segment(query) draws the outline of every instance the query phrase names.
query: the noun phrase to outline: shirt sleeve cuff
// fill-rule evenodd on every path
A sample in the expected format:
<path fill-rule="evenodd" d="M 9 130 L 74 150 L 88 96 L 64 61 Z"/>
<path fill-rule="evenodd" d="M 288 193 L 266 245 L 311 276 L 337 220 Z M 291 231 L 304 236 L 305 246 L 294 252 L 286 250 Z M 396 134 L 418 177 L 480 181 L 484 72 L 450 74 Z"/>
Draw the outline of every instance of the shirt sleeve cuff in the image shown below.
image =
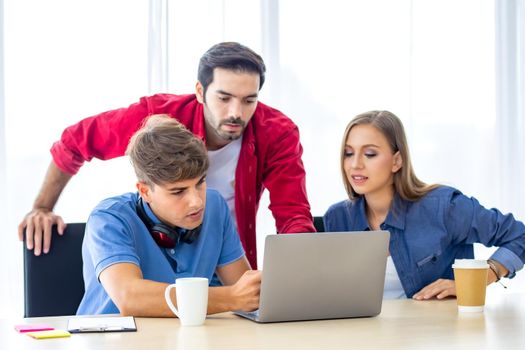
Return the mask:
<path fill-rule="evenodd" d="M 101 261 L 96 265 L 95 270 L 96 275 L 97 279 L 99 279 L 101 272 L 105 270 L 107 268 L 115 264 L 122 263 L 131 263 L 136 265 L 140 267 L 139 261 L 138 261 L 137 257 L 136 257 L 132 255 L 118 255 L 116 256 L 112 256 Z"/>
<path fill-rule="evenodd" d="M 490 258 L 491 259 L 496 261 L 502 264 L 509 272 L 506 278 L 513 278 L 516 274 L 516 272 L 523 268 L 524 264 L 518 256 L 510 250 L 504 247 L 499 247 Z"/>
<path fill-rule="evenodd" d="M 224 266 L 232 263 L 235 262 L 245 256 L 244 250 L 240 252 L 235 253 L 237 254 L 229 254 L 228 256 L 224 257 L 221 258 L 217 265 L 217 267 L 222 267 Z"/>
<path fill-rule="evenodd" d="M 66 173 L 71 175 L 75 175 L 83 164 L 84 160 L 76 155 L 72 152 L 65 146 L 62 141 L 55 142 L 50 150 L 55 164 L 59 169 Z"/>

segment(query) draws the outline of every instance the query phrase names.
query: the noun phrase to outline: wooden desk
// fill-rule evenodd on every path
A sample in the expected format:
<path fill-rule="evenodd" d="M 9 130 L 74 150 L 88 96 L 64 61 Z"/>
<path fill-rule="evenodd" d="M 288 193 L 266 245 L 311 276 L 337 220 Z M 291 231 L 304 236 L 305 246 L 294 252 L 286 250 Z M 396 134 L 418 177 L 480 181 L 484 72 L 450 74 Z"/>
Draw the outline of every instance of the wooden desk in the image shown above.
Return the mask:
<path fill-rule="evenodd" d="M 70 338 L 37 340 L 16 332 L 13 327 L 20 323 L 49 323 L 57 328 L 66 329 L 68 317 L 35 318 L 12 320 L 0 320 L 0 349 L 71 349 L 75 350 L 92 349 L 151 349 L 155 350 L 168 349 L 269 349 L 273 350 L 310 349 L 426 349 L 525 349 L 525 294 L 506 294 L 494 296 L 489 295 L 484 314 L 458 315 L 455 300 L 418 302 L 411 300 L 384 301 L 382 313 L 378 317 L 370 318 L 262 324 L 258 324 L 227 313 L 208 317 L 203 327 L 180 327 L 178 319 L 136 318 L 138 331 L 134 333 L 115 333 L 73 334 Z"/>

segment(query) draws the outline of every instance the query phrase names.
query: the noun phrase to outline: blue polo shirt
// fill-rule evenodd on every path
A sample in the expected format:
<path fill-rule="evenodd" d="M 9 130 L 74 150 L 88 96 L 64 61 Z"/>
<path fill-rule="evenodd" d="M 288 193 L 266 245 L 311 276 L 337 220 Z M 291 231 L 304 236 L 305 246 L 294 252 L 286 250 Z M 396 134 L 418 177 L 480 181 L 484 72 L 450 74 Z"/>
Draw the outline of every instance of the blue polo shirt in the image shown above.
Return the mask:
<path fill-rule="evenodd" d="M 456 189 L 445 186 L 441 186 L 414 202 L 403 200 L 396 193 L 391 209 L 380 229 L 391 232 L 389 250 L 407 297 L 411 297 L 422 288 L 440 278 L 453 279 L 452 265 L 455 258 L 474 258 L 473 243 L 480 243 L 488 247 L 499 246 L 491 258 L 503 264 L 509 271 L 509 277 L 513 277 L 516 271 L 521 269 L 525 260 L 525 226 L 522 222 L 515 220 L 511 214 L 504 215 L 496 209 L 486 209 L 475 199 L 464 195 Z M 332 205 L 324 216 L 325 229 L 329 232 L 342 231 L 363 231 L 370 230 L 366 214 L 364 197 L 360 197 L 353 202 L 346 200 Z"/>
<path fill-rule="evenodd" d="M 133 263 L 141 269 L 144 279 L 173 284 L 176 278 L 185 277 L 205 277 L 211 280 L 216 268 L 232 263 L 245 255 L 237 232 L 231 218 L 227 204 L 218 192 L 208 189 L 202 228 L 197 240 L 190 244 L 180 242 L 174 249 L 162 248 L 157 245 L 145 225 L 138 216 L 135 207 L 140 195 L 136 193 L 129 193 L 104 200 L 92 212 L 87 222 L 82 250 L 85 293 L 76 314 L 97 314 L 120 313 L 108 295 L 99 281 L 99 274 L 109 266 L 119 263 Z M 145 211 L 155 224 L 161 222 L 155 216 L 147 204 L 143 204 Z"/>

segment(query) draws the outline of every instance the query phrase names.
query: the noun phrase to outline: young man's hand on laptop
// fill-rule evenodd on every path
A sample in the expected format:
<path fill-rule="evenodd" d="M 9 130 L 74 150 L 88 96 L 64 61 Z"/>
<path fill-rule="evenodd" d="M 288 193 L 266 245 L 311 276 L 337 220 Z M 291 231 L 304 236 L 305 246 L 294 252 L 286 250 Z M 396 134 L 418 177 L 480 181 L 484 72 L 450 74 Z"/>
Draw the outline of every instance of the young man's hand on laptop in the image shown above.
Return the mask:
<path fill-rule="evenodd" d="M 234 310 L 253 311 L 259 308 L 260 289 L 261 281 L 261 271 L 255 270 L 249 270 L 244 273 L 235 284 L 230 286 L 232 298 L 235 304 L 233 308 Z"/>

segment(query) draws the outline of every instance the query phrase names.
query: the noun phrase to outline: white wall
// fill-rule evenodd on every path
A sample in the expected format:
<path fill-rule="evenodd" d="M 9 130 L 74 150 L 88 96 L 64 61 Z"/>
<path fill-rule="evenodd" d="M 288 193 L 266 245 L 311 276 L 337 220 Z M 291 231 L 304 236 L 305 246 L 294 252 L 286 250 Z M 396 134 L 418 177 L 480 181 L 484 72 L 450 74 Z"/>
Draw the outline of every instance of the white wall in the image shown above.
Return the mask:
<path fill-rule="evenodd" d="M 509 40 L 503 49 L 495 39 L 501 25 L 510 32 L 523 33 L 524 0 L 415 0 L 323 1 L 295 0 L 245 1 L 241 0 L 149 1 L 166 13 L 167 25 L 158 27 L 168 39 L 155 47 L 166 52 L 165 78 L 147 64 L 157 54 L 148 50 L 148 18 L 156 17 L 148 9 L 148 2 L 127 0 L 76 2 L 64 0 L 3 0 L 5 17 L 4 46 L 5 120 L 0 110 L 0 137 L 0 176 L 5 233 L 0 250 L 0 279 L 7 282 L 0 289 L 0 313 L 22 314 L 21 246 L 16 237 L 16 225 L 32 205 L 50 159 L 49 149 L 65 126 L 98 112 L 127 105 L 148 94 L 149 87 L 176 93 L 193 92 L 199 58 L 212 44 L 225 40 L 239 41 L 262 53 L 268 65 L 267 80 L 260 99 L 288 114 L 300 127 L 307 173 L 307 186 L 313 215 L 322 215 L 329 205 L 344 198 L 338 166 L 339 143 L 344 126 L 357 113 L 373 109 L 389 109 L 403 120 L 408 130 L 414 165 L 419 176 L 425 181 L 451 184 L 476 197 L 487 206 L 495 206 L 525 218 L 523 189 L 525 153 L 511 148 L 524 149 L 524 102 L 523 35 Z M 94 161 L 84 167 L 73 179 L 55 209 L 67 221 L 84 221 L 93 206 L 102 198 L 133 189 L 134 179 L 127 158 L 106 162 Z M 507 101 L 496 90 L 504 94 L 509 91 L 496 68 L 508 65 L 506 57 L 513 60 L 520 84 L 516 85 L 513 114 L 504 111 Z M 258 247 L 262 259 L 264 235 L 275 232 L 266 196 L 261 204 L 258 220 Z M 512 280 L 513 290 L 524 290 L 525 276 Z M 476 249 L 481 258 L 491 251 Z M 516 27 L 508 26 L 509 15 Z M 503 161 L 502 154 L 512 155 Z M 501 9 L 509 4 L 511 11 Z M 506 56 L 495 56 L 503 50 Z"/>
<path fill-rule="evenodd" d="M 6 216 L 7 204 L 4 195 L 7 189 L 6 174 L 6 149 L 5 138 L 6 130 L 5 132 L 4 85 L 4 21 L 3 0 L 0 0 L 0 193 L 3 194 L 0 200 L 0 222 L 5 223 L 7 222 L 7 214 Z M 3 281 L 8 273 L 8 267 L 5 263 L 0 263 L 0 277 Z M 5 287 L 0 289 L 0 300 L 7 300 L 9 296 L 9 290 Z M 8 235 L 9 232 L 4 225 L 4 237 Z M 5 254 L 4 250 L 0 248 L 0 256 Z"/>
<path fill-rule="evenodd" d="M 127 105 L 148 94 L 147 66 L 148 2 L 139 1 L 115 0 L 111 1 L 95 0 L 84 2 L 63 0 L 33 1 L 4 0 L 5 39 L 3 52 L 5 59 L 5 139 L 0 140 L 7 152 L 5 172 L 8 186 L 2 193 L 2 200 L 7 206 L 3 232 L 3 243 L 0 247 L 0 264 L 6 271 L 0 270 L 2 283 L 0 289 L 8 296 L 0 299 L 0 314 L 12 313 L 20 315 L 22 311 L 22 248 L 16 234 L 18 223 L 29 210 L 38 191 L 51 158 L 49 150 L 53 142 L 58 140 L 64 127 L 98 112 Z M 73 179 L 56 207 L 56 211 L 68 222 L 85 221 L 92 208 L 102 199 L 111 195 L 134 190 L 134 177 L 125 158 L 109 162 L 92 161 Z"/>

